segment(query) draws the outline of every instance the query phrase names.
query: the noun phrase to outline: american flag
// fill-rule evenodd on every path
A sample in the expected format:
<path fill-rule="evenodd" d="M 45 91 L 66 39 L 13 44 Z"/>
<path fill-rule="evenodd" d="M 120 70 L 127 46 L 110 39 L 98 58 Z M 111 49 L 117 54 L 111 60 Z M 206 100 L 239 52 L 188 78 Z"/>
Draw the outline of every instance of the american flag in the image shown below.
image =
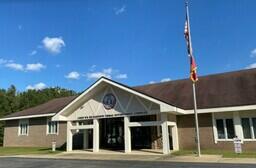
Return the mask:
<path fill-rule="evenodd" d="M 185 25 L 184 34 L 186 41 L 187 46 L 187 50 L 190 61 L 190 77 L 193 82 L 196 82 L 198 80 L 197 73 L 197 67 L 193 54 L 192 46 L 191 41 L 190 28 L 189 21 L 188 10 L 186 14 L 186 18 Z"/>

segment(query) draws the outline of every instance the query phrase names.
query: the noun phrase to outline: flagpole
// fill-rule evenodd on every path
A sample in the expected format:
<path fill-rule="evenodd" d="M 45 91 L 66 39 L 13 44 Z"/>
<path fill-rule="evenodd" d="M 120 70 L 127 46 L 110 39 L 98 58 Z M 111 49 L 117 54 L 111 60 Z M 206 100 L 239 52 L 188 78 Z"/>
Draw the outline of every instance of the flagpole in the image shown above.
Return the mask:
<path fill-rule="evenodd" d="M 196 138 L 197 148 L 198 154 L 197 152 L 198 157 L 201 157 L 200 141 L 199 132 L 198 120 L 197 107 L 196 97 L 196 93 L 195 86 L 196 88 L 194 81 L 192 85 L 193 89 L 193 93 L 194 107 L 195 122 L 196 128 Z"/>
<path fill-rule="evenodd" d="M 196 85 L 194 81 L 192 84 L 193 93 L 194 109 L 195 125 L 196 140 L 195 138 L 197 145 L 197 153 L 198 157 L 202 157 L 201 156 L 200 141 L 198 121 L 197 107 L 196 94 Z M 186 1 L 186 9 L 188 19 L 187 17 L 187 19 L 189 32 L 188 36 L 189 35 L 189 48 L 191 55 L 189 56 L 192 56 L 192 47 L 191 38 L 190 29 L 189 16 L 188 1 Z"/>

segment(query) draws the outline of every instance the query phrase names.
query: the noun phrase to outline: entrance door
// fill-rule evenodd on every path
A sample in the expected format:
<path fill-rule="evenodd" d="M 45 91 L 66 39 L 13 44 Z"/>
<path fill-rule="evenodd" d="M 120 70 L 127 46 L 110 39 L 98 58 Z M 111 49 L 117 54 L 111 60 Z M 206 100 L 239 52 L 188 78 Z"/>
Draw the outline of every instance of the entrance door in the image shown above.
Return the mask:
<path fill-rule="evenodd" d="M 108 119 L 102 119 L 100 123 L 100 128 L 101 134 L 100 132 L 101 138 L 100 136 L 101 141 L 100 144 L 101 144 L 101 148 L 110 149 L 123 150 L 124 148 L 124 123 L 123 118 L 110 118 Z"/>
<path fill-rule="evenodd" d="M 151 149 L 151 127 L 132 127 L 131 130 L 132 145 L 132 149 Z"/>

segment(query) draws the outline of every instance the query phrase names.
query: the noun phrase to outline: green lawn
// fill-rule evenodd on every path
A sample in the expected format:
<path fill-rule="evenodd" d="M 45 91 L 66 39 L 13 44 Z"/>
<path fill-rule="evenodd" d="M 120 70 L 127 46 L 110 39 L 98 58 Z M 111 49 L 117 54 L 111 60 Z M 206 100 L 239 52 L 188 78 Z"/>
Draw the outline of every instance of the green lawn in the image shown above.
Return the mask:
<path fill-rule="evenodd" d="M 256 151 L 247 151 L 240 154 L 233 153 L 235 152 L 233 151 L 214 150 L 210 149 L 208 150 L 202 150 L 201 152 L 202 154 L 215 155 L 222 155 L 222 157 L 227 158 L 256 158 Z M 196 150 L 179 150 L 181 151 L 177 151 L 173 153 L 172 154 L 172 155 L 177 156 L 191 155 L 195 155 L 196 154 Z"/>
<path fill-rule="evenodd" d="M 61 150 L 57 150 L 54 152 L 51 151 L 51 148 L 47 148 L 31 147 L 0 147 L 0 156 L 7 155 L 18 155 L 35 154 L 56 154 L 62 152 Z"/>

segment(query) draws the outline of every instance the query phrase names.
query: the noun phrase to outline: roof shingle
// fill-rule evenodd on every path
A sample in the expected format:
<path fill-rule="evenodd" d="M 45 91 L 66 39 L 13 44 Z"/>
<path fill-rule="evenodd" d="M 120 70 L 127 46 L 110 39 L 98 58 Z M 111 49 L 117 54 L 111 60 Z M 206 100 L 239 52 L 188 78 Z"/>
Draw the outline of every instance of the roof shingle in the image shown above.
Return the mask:
<path fill-rule="evenodd" d="M 250 69 L 248 70 L 244 70 L 232 72 L 211 75 L 200 77 L 198 82 L 196 84 L 197 105 L 199 109 L 207 108 L 226 107 L 246 105 L 251 105 L 256 104 L 256 69 Z M 192 85 L 191 80 L 187 79 L 182 79 L 184 80 L 179 80 L 147 85 L 142 86 L 134 87 L 134 89 L 147 94 L 164 101 L 174 105 L 175 106 L 184 109 L 193 109 L 193 102 Z"/>
<path fill-rule="evenodd" d="M 22 116 L 37 115 L 47 114 L 52 113 L 56 113 L 58 112 L 73 100 L 77 97 L 75 96 L 70 96 L 68 97 L 56 98 L 49 101 L 40 105 L 30 108 L 14 113 L 4 117 L 5 118 L 9 118 Z"/>
<path fill-rule="evenodd" d="M 224 107 L 238 106 L 245 105 L 252 105 L 256 104 L 256 69 L 252 69 L 248 70 L 244 70 L 232 72 L 211 75 L 199 77 L 199 81 L 196 83 L 197 105 L 199 109 L 209 108 Z M 181 80 L 178 80 L 140 86 L 132 87 L 133 89 L 175 106 L 186 110 L 189 109 L 193 109 L 193 103 L 192 84 L 190 79 L 185 79 Z M 69 97 L 57 98 L 40 105 L 14 113 L 4 117 L 7 118 L 32 115 L 55 113 L 57 113 L 76 98 L 76 96 L 71 96 Z"/>

